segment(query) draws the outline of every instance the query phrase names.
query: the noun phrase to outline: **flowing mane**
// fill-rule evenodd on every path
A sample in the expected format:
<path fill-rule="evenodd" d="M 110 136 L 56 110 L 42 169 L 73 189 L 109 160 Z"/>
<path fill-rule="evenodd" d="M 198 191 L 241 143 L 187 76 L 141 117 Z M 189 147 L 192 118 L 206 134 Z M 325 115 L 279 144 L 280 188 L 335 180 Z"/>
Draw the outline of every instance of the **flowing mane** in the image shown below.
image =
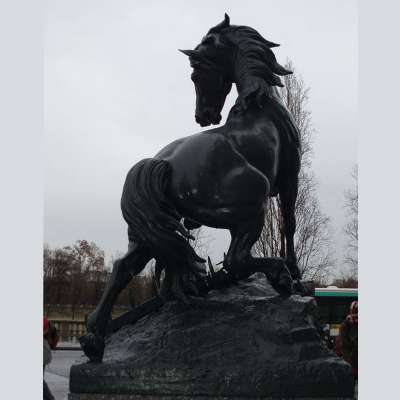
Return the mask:
<path fill-rule="evenodd" d="M 230 25 L 222 28 L 218 33 L 218 26 L 210 29 L 207 35 L 217 33 L 221 34 L 221 40 L 229 42 L 237 48 L 238 52 L 238 61 L 244 73 L 252 77 L 257 77 L 262 79 L 272 86 L 284 86 L 279 76 L 287 75 L 293 72 L 286 69 L 278 63 L 274 54 L 271 48 L 280 46 L 278 44 L 271 42 L 263 38 L 255 29 L 245 26 L 240 26 Z"/>
<path fill-rule="evenodd" d="M 285 87 L 279 77 L 293 73 L 279 64 L 271 48 L 280 46 L 279 44 L 269 41 L 262 37 L 255 29 L 245 26 L 241 26 L 229 25 L 229 19 L 210 29 L 204 40 L 206 41 L 208 36 L 218 34 L 222 43 L 232 47 L 236 53 L 234 59 L 236 63 L 234 67 L 236 73 L 240 75 L 247 81 L 248 85 L 238 98 L 235 106 L 232 112 L 244 112 L 255 101 L 259 107 L 267 104 L 275 110 L 275 121 L 280 127 L 289 141 L 300 148 L 300 135 L 296 124 L 291 114 L 283 102 L 281 97 L 276 87 Z"/>

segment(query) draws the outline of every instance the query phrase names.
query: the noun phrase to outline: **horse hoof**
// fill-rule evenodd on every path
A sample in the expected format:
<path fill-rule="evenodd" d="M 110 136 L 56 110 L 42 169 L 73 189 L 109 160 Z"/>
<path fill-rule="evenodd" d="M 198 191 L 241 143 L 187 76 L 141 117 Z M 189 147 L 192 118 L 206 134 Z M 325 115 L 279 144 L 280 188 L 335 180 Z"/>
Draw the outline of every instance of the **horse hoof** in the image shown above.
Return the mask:
<path fill-rule="evenodd" d="M 92 333 L 88 333 L 80 337 L 79 340 L 82 349 L 85 355 L 89 358 L 90 362 L 97 363 L 101 363 L 104 355 L 105 343 L 104 338 L 98 335 Z"/>

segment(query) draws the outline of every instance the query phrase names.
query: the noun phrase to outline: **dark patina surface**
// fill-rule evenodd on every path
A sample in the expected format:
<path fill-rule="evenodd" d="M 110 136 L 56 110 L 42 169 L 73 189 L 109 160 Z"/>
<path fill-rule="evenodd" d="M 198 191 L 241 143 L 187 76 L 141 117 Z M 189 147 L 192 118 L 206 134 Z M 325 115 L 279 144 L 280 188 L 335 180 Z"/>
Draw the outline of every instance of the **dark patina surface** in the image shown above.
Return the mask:
<path fill-rule="evenodd" d="M 232 239 L 223 263 L 224 270 L 234 281 L 262 271 L 281 294 L 293 293 L 292 281 L 298 281 L 300 276 L 293 244 L 295 229 L 295 206 L 300 165 L 300 142 L 298 129 L 290 113 L 282 102 L 275 86 L 283 86 L 279 76 L 292 73 L 278 63 L 271 49 L 279 45 L 265 39 L 251 27 L 231 25 L 226 13 L 224 21 L 210 29 L 195 50 L 184 50 L 193 68 L 192 78 L 196 91 L 196 106 L 195 119 L 201 126 L 216 125 L 221 121 L 221 111 L 232 84 L 236 85 L 238 96 L 225 124 L 219 127 L 181 138 L 167 145 L 153 157 L 142 160 L 133 166 L 126 177 L 121 200 L 122 214 L 128 226 L 129 247 L 127 254 L 114 263 L 112 274 L 96 309 L 89 317 L 87 324 L 88 333 L 81 341 L 84 352 L 93 362 L 101 362 L 104 349 L 104 337 L 109 329 L 112 306 L 133 275 L 139 274 L 150 260 L 155 259 L 157 278 L 163 270 L 166 274 L 161 284 L 160 297 L 164 302 L 176 300 L 186 304 L 190 302 L 189 296 L 202 291 L 211 282 L 204 279 L 205 261 L 198 256 L 190 244 L 190 230 L 203 225 L 230 230 Z M 285 257 L 272 259 L 252 256 L 251 249 L 260 236 L 264 223 L 264 204 L 267 197 L 279 195 L 285 240 L 280 253 Z"/>

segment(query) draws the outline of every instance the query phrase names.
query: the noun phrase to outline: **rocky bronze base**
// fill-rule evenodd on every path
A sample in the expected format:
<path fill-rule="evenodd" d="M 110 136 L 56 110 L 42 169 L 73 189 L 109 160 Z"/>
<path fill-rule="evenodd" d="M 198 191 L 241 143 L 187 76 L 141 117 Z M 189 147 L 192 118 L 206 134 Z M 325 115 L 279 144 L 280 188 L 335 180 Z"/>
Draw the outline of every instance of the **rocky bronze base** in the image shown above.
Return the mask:
<path fill-rule="evenodd" d="M 353 382 L 350 366 L 331 352 L 322 343 L 312 320 L 316 307 L 313 298 L 299 296 L 279 297 L 264 278 L 252 278 L 224 290 L 212 291 L 205 299 L 195 298 L 192 306 L 183 306 L 175 302 L 165 304 L 160 310 L 141 319 L 133 325 L 123 327 L 107 340 L 102 364 L 89 363 L 72 366 L 70 376 L 70 400 L 163 400 L 216 399 L 220 400 L 247 399 L 267 400 L 278 399 L 349 399 L 353 397 Z"/>

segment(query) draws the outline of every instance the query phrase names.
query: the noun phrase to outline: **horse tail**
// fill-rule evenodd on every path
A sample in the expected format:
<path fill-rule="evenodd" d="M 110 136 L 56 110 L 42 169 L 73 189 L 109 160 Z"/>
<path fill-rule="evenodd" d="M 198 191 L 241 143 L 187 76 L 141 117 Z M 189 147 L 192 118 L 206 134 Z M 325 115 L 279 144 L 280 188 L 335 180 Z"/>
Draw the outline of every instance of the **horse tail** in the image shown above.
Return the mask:
<path fill-rule="evenodd" d="M 180 222 L 181 217 L 166 195 L 166 188 L 168 184 L 171 172 L 171 165 L 165 160 L 150 158 L 141 161 L 131 168 L 126 177 L 121 200 L 121 207 L 123 216 L 128 225 L 128 232 L 129 240 L 138 242 L 149 248 L 154 258 L 164 265 L 183 266 L 188 262 L 203 261 L 195 252 L 187 240 L 192 237 Z"/>

